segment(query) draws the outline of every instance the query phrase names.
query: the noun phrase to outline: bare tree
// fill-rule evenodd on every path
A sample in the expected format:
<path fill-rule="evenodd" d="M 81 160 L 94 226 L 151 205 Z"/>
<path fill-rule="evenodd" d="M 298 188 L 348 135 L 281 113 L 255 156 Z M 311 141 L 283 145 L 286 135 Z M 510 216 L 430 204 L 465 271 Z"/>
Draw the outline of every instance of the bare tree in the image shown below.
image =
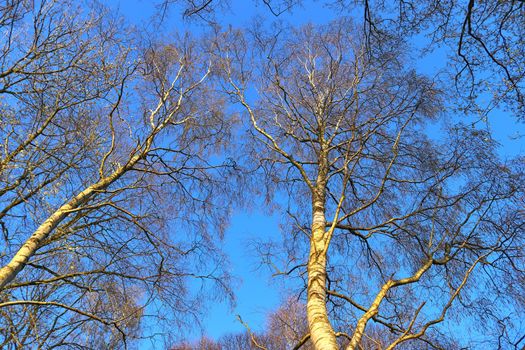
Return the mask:
<path fill-rule="evenodd" d="M 198 350 L 202 349 L 219 350 L 258 350 L 297 349 L 300 347 L 303 349 L 313 349 L 308 336 L 308 327 L 304 305 L 294 298 L 290 298 L 283 303 L 278 309 L 268 315 L 265 329 L 261 332 L 253 332 L 246 323 L 239 316 L 239 319 L 246 328 L 244 332 L 224 335 L 216 341 L 211 340 L 205 336 L 201 338 L 192 344 L 185 342 L 178 344 L 171 348 L 173 350 Z"/>
<path fill-rule="evenodd" d="M 523 121 L 525 102 L 523 94 L 525 77 L 524 64 L 524 52 L 525 32 L 523 28 L 523 18 L 525 7 L 523 1 L 484 2 L 472 0 L 461 3 L 449 1 L 367 1 L 363 2 L 362 10 L 364 27 L 370 45 L 375 45 L 385 33 L 393 33 L 397 35 L 410 36 L 424 34 L 430 38 L 424 50 L 434 50 L 440 48 L 448 48 L 456 68 L 453 77 L 456 87 L 470 102 L 473 110 L 485 109 L 489 111 L 496 107 L 500 107 L 515 113 Z M 478 95 L 493 96 L 489 104 L 484 106 L 479 103 Z M 344 7 L 350 6 L 353 2 L 339 1 Z"/>
<path fill-rule="evenodd" d="M 0 221 L 3 248 L 0 257 L 0 343 L 2 348 L 119 348 L 144 335 L 141 319 L 148 317 L 165 317 L 172 333 L 199 312 L 199 292 L 229 293 L 226 265 L 214 242 L 225 226 L 231 197 L 223 195 L 225 172 L 229 166 L 224 160 L 210 161 L 226 141 L 229 127 L 222 114 L 222 103 L 206 79 L 212 64 L 198 47 L 198 41 L 186 36 L 177 37 L 177 46 L 150 39 L 146 42 L 139 42 L 120 19 L 111 17 L 103 7 L 86 8 L 67 1 L 15 1 L 1 2 L 0 27 L 3 39 L 0 49 L 0 139 L 2 143 L 0 158 Z M 169 314 L 158 312 L 157 307 L 170 309 Z"/>
<path fill-rule="evenodd" d="M 231 0 L 163 0 L 157 3 L 162 15 L 162 21 L 170 8 L 174 6 L 182 9 L 182 15 L 187 18 L 197 17 L 210 23 L 214 23 L 218 22 L 216 14 L 228 9 L 231 9 Z M 302 2 L 301 0 L 253 0 L 254 5 L 263 5 L 273 16 L 277 17 L 291 10 Z"/>
<path fill-rule="evenodd" d="M 522 308 L 515 298 L 521 293 L 511 289 L 523 276 L 522 234 L 524 225 L 522 208 L 523 174 L 520 160 L 500 162 L 489 133 L 457 122 L 445 112 L 451 107 L 449 97 L 433 81 L 406 68 L 403 62 L 403 42 L 395 38 L 382 44 L 381 50 L 370 55 L 365 41 L 351 21 L 341 20 L 321 27 L 308 26 L 271 36 L 257 29 L 251 38 L 233 30 L 218 36 L 216 53 L 221 58 L 227 93 L 244 108 L 258 149 L 255 153 L 279 193 L 288 199 L 287 212 L 291 219 L 290 231 L 298 233 L 291 238 L 289 255 L 296 265 L 278 269 L 280 274 L 306 273 L 307 312 L 310 338 L 316 349 L 338 349 L 337 337 L 348 339 L 347 349 L 357 349 L 374 336 L 365 332 L 369 323 L 392 334 L 386 349 L 402 346 L 444 348 L 456 338 L 460 343 L 469 340 L 450 333 L 441 324 L 453 321 L 449 316 L 455 308 L 457 320 L 468 315 L 489 322 L 505 324 L 507 342 L 520 341 L 519 318 Z M 445 129 L 429 138 L 425 130 L 441 126 Z M 495 298 L 492 305 L 482 298 L 487 292 Z M 513 317 L 501 316 L 510 309 Z"/>
<path fill-rule="evenodd" d="M 355 17 L 362 22 L 368 54 L 380 47 L 385 38 L 393 36 L 418 40 L 422 45 L 418 48 L 412 48 L 414 55 L 425 56 L 430 52 L 444 51 L 448 54 L 447 67 L 448 79 L 455 84 L 449 88 L 455 88 L 465 100 L 460 107 L 479 114 L 488 114 L 496 108 L 502 108 L 516 115 L 518 120 L 523 121 L 525 103 L 523 90 L 525 78 L 524 62 L 525 33 L 523 20 L 525 13 L 524 1 L 503 1 L 489 2 L 470 0 L 462 3 L 453 1 L 370 0 L 361 1 L 349 0 L 336 0 L 334 1 L 316 1 L 309 5 L 313 14 L 318 6 L 333 7 L 339 16 L 341 13 Z M 160 8 L 164 11 L 173 6 L 178 6 L 186 17 L 197 17 L 208 22 L 219 22 L 220 14 L 231 7 L 228 0 L 169 0 L 161 2 Z M 306 5 L 302 0 L 263 0 L 254 2 L 255 6 L 261 2 L 268 10 L 269 16 L 274 17 L 293 12 L 294 8 Z"/>

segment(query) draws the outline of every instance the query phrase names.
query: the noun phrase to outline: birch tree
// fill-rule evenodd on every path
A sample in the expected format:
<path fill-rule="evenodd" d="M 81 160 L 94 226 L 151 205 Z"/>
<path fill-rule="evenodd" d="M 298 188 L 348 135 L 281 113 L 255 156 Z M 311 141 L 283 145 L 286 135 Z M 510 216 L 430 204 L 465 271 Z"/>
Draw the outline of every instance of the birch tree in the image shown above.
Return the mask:
<path fill-rule="evenodd" d="M 121 19 L 111 16 L 102 5 L 89 8 L 66 1 L 2 1 L 0 31 L 3 39 L 0 49 L 0 221 L 3 248 L 0 257 L 0 348 L 121 348 L 148 332 L 141 320 L 145 314 L 167 320 L 173 333 L 199 311 L 199 291 L 230 292 L 222 256 L 213 243 L 226 225 L 229 199 L 221 193 L 228 163 L 210 160 L 226 141 L 228 126 L 221 112 L 221 99 L 215 99 L 207 80 L 212 64 L 197 47 L 197 41 L 187 36 L 173 36 L 174 45 L 151 38 L 140 41 Z M 164 315 L 153 308 L 161 306 L 169 311 Z"/>
<path fill-rule="evenodd" d="M 523 48 L 525 47 L 525 25 L 524 21 L 525 7 L 523 1 L 502 1 L 490 2 L 471 0 L 463 2 L 447 1 L 375 0 L 356 1 L 352 0 L 318 1 L 311 2 L 298 0 L 253 0 L 253 6 L 262 8 L 261 15 L 268 19 L 282 18 L 288 15 L 293 22 L 294 10 L 307 8 L 314 15 L 317 9 L 324 7 L 334 9 L 333 18 L 340 16 L 350 16 L 362 23 L 360 30 L 364 35 L 364 44 L 369 49 L 381 45 L 385 38 L 394 35 L 418 41 L 420 45 L 412 48 L 412 54 L 419 57 L 427 57 L 435 54 L 436 59 L 447 62 L 442 68 L 448 74 L 449 84 L 448 89 L 455 90 L 463 98 L 459 107 L 485 116 L 491 114 L 496 107 L 511 113 L 520 121 L 524 121 L 524 95 L 525 65 Z M 236 3 L 228 0 L 159 0 L 159 7 L 165 15 L 171 7 L 181 10 L 183 16 L 220 24 L 221 15 L 235 10 Z M 164 18 L 169 21 L 169 15 Z"/>
<path fill-rule="evenodd" d="M 371 54 L 357 27 L 347 20 L 340 20 L 324 26 L 309 26 L 268 35 L 258 27 L 251 36 L 232 30 L 218 36 L 217 55 L 221 57 L 226 91 L 243 108 L 256 149 L 253 153 L 276 191 L 275 199 L 286 197 L 285 209 L 289 218 L 287 266 L 278 267 L 275 274 L 304 276 L 309 337 L 317 350 L 339 349 L 338 338 L 347 338 L 346 349 L 358 349 L 374 340 L 374 334 L 391 334 L 385 347 L 445 348 L 457 339 L 469 342 L 439 326 L 448 322 L 452 310 L 474 318 L 506 323 L 506 331 L 519 324 L 520 305 L 515 296 L 520 294 L 506 280 L 519 281 L 523 276 L 522 229 L 523 171 L 520 160 L 500 161 L 490 135 L 472 125 L 464 125 L 448 113 L 450 95 L 440 89 L 438 83 L 409 69 L 403 52 L 404 42 L 393 37 Z M 515 332 L 508 338 L 519 342 L 521 330 Z M 481 296 L 487 293 L 494 297 L 493 305 Z M 371 322 L 375 327 L 367 334 Z M 505 318 L 507 311 L 514 316 Z"/>

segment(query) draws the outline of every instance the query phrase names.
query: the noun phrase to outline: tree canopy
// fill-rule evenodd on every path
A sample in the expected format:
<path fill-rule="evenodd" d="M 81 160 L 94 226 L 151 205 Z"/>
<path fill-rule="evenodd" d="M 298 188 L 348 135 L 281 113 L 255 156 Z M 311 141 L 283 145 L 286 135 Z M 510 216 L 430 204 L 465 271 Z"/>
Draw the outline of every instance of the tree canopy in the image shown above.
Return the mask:
<path fill-rule="evenodd" d="M 247 5 L 260 8 L 259 15 L 246 25 L 226 23 L 226 14 L 238 5 L 234 0 L 171 0 L 155 2 L 155 15 L 145 26 L 114 12 L 113 4 L 81 4 L 66 0 L 0 0 L 0 107 L 0 348 L 122 349 L 151 346 L 172 349 L 453 349 L 522 348 L 525 344 L 525 210 L 525 159 L 522 148 L 509 150 L 494 130 L 508 113 L 517 143 L 524 119 L 525 9 L 523 1 L 354 1 L 261 0 Z M 237 277 L 223 240 L 234 211 L 272 213 L 280 219 L 281 238 L 274 242 L 264 235 L 251 243 L 253 256 L 272 274 L 272 287 L 282 292 L 282 304 L 261 326 L 236 317 L 245 330 L 215 339 L 206 336 L 206 312 L 215 302 L 235 302 Z M 314 11 L 324 5 L 333 12 L 327 23 L 301 23 L 292 16 L 300 9 Z M 182 20 L 190 30 L 168 28 Z M 205 335 L 195 340 L 195 328 Z M 435 66 L 421 66 L 430 59 Z"/>

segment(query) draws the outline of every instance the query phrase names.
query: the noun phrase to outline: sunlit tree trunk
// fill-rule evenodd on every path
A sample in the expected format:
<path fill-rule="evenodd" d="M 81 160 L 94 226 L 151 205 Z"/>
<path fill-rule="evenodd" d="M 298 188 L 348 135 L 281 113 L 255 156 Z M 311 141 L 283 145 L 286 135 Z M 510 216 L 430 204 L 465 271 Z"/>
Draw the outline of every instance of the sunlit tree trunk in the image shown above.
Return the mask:
<path fill-rule="evenodd" d="M 16 253 L 8 264 L 0 268 L 0 290 L 2 290 L 7 284 L 11 282 L 24 267 L 29 260 L 36 252 L 40 246 L 56 227 L 73 211 L 77 209 L 84 204 L 98 191 L 104 190 L 119 178 L 142 158 L 143 154 L 133 156 L 126 166 L 120 167 L 116 171 L 80 192 L 68 202 L 63 205 L 45 220 L 34 232 L 31 236 Z M 148 143 L 152 142 L 148 140 Z"/>
<path fill-rule="evenodd" d="M 330 240 L 326 230 L 326 220 L 325 207 L 326 197 L 327 157 L 326 152 L 322 151 L 319 158 L 319 169 L 317 181 L 312 197 L 312 235 L 310 241 L 310 249 L 308 265 L 307 314 L 312 342 L 317 350 L 327 350 L 338 349 L 334 330 L 329 321 L 326 305 L 326 285 L 327 275 L 326 271 L 327 257 L 327 252 Z"/>

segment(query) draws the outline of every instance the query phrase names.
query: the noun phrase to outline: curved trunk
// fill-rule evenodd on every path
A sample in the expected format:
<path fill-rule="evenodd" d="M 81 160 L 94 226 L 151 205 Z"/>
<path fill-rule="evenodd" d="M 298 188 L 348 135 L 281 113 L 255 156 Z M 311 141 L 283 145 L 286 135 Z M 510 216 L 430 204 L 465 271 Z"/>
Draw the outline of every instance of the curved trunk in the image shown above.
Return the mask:
<path fill-rule="evenodd" d="M 179 110 L 182 102 L 182 98 L 201 82 L 197 84 L 181 93 L 175 106 L 163 120 L 156 125 L 153 125 L 151 133 L 144 139 L 144 143 L 136 148 L 131 154 L 126 164 L 118 168 L 106 177 L 102 177 L 102 170 L 99 181 L 89 186 L 59 208 L 46 219 L 33 233 L 16 253 L 9 263 L 0 268 L 0 291 L 18 275 L 23 269 L 29 260 L 37 251 L 41 245 L 59 224 L 74 210 L 79 208 L 93 197 L 99 191 L 104 190 L 121 177 L 128 171 L 132 169 L 137 162 L 145 157 L 150 150 L 156 136 L 161 131 L 172 122 L 172 118 Z M 165 104 L 167 99 L 174 88 L 176 79 L 172 85 L 159 100 L 156 109 L 151 111 L 150 117 L 152 121 Z M 101 160 L 101 170 L 107 157 L 107 156 Z M 29 140 L 34 137 L 30 135 Z M 45 128 L 45 124 L 40 128 Z"/>
<path fill-rule="evenodd" d="M 329 240 L 325 230 L 326 221 L 325 216 L 324 189 L 314 198 L 313 205 L 312 232 L 310 243 L 310 251 L 308 263 L 307 314 L 311 338 L 313 344 L 316 350 L 334 350 L 338 348 L 334 331 L 329 321 L 326 305 L 326 265 Z"/>
<path fill-rule="evenodd" d="M 0 290 L 13 280 L 19 272 L 23 269 L 25 265 L 34 254 L 42 243 L 49 235 L 64 219 L 72 209 L 76 209 L 90 198 L 94 190 L 93 185 L 84 190 L 67 203 L 62 206 L 56 211 L 37 228 L 31 236 L 22 246 L 17 252 L 8 264 L 0 268 Z"/>
<path fill-rule="evenodd" d="M 22 245 L 8 264 L 0 268 L 0 291 L 18 275 L 23 269 L 29 260 L 36 252 L 44 241 L 53 231 L 72 211 L 77 209 L 87 202 L 98 191 L 104 190 L 129 170 L 138 160 L 142 158 L 143 154 L 139 154 L 132 157 L 126 165 L 121 167 L 108 176 L 102 179 L 88 187 L 59 208 L 46 219 L 33 233 L 29 239 Z"/>
<path fill-rule="evenodd" d="M 350 342 L 346 349 L 347 350 L 353 350 L 357 349 L 360 343 L 365 331 L 368 321 L 378 313 L 379 306 L 382 301 L 385 297 L 387 293 L 394 284 L 393 280 L 388 280 L 383 286 L 370 307 L 366 312 L 359 320 L 357 324 L 356 328 Z"/>

